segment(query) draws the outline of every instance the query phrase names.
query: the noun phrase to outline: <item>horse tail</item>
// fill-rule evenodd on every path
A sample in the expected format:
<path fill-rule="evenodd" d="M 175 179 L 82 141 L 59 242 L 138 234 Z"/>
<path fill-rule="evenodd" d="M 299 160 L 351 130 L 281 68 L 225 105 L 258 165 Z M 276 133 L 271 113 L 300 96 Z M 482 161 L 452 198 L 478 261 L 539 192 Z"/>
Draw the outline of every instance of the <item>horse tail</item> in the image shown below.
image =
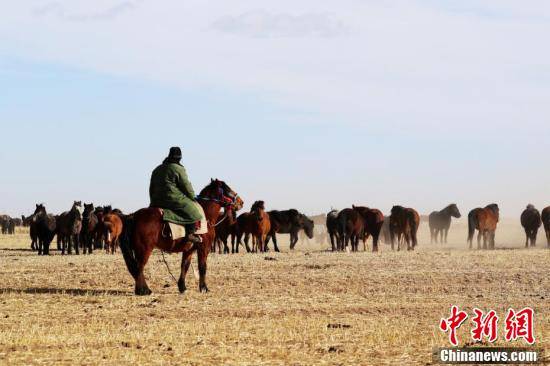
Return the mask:
<path fill-rule="evenodd" d="M 103 226 L 104 233 L 107 243 L 111 243 L 113 228 L 113 223 L 109 221 L 104 221 Z"/>
<path fill-rule="evenodd" d="M 120 239 L 120 245 L 121 251 L 127 267 L 132 276 L 135 278 L 138 276 L 139 272 L 138 264 L 136 259 L 136 255 L 132 245 L 132 239 L 134 235 L 135 229 L 135 225 L 133 216 L 128 216 L 125 220 L 122 233 Z"/>
<path fill-rule="evenodd" d="M 476 219 L 473 211 L 468 214 L 468 236 L 467 241 L 468 243 L 472 243 L 476 225 Z"/>

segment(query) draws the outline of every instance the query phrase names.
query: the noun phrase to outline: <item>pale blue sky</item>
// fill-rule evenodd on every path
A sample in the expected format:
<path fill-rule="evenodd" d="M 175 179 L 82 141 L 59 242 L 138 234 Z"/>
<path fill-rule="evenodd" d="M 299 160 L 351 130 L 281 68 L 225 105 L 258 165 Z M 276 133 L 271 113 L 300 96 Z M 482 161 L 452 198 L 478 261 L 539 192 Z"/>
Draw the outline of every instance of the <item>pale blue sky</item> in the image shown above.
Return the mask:
<path fill-rule="evenodd" d="M 248 203 L 263 198 L 270 209 L 296 207 L 308 213 L 327 212 L 330 208 L 364 204 L 387 211 L 397 202 L 427 212 L 455 201 L 463 211 L 490 202 L 499 202 L 504 216 L 516 216 L 529 201 L 539 207 L 550 205 L 548 194 L 550 183 L 550 51 L 545 46 L 550 29 L 550 4 L 542 1 L 314 1 L 261 3 L 246 1 L 211 2 L 207 1 L 59 1 L 32 0 L 0 5 L 0 163 L 3 173 L 0 180 L 0 212 L 14 214 L 29 213 L 36 202 L 45 202 L 53 213 L 67 209 L 74 199 L 112 204 L 128 211 L 148 205 L 147 189 L 150 172 L 163 158 L 171 145 L 183 146 L 184 161 L 197 192 L 213 176 L 227 181 Z"/>

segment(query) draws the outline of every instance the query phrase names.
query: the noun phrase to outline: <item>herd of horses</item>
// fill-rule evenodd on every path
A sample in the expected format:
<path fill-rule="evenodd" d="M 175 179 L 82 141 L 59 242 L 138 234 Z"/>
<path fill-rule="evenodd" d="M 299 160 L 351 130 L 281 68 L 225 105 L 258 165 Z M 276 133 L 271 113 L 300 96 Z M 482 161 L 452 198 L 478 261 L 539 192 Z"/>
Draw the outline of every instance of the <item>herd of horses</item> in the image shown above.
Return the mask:
<path fill-rule="evenodd" d="M 311 240 L 314 230 L 314 221 L 296 209 L 266 211 L 265 202 L 260 200 L 253 203 L 250 210 L 237 216 L 244 203 L 237 193 L 221 180 L 213 179 L 196 197 L 206 216 L 207 227 L 200 243 L 192 243 L 183 238 L 174 238 L 166 233 L 167 223 L 163 221 L 163 209 L 153 207 L 143 208 L 129 215 L 108 206 L 96 207 L 92 204 L 84 204 L 80 201 L 74 201 L 71 209 L 59 215 L 53 215 L 47 212 L 43 204 L 37 204 L 34 213 L 28 217 L 22 216 L 20 222 L 2 215 L 0 219 L 3 234 L 15 232 L 9 227 L 21 225 L 30 226 L 31 248 L 41 255 L 49 255 L 51 241 L 57 236 L 57 248 L 62 254 L 83 253 L 91 254 L 94 249 L 102 249 L 114 254 L 119 246 L 126 265 L 135 282 L 135 295 L 147 295 L 151 293 L 144 276 L 144 268 L 154 248 L 171 253 L 182 253 L 181 272 L 177 287 L 181 293 L 186 292 L 185 277 L 190 265 L 193 253 L 197 253 L 200 292 L 208 291 L 206 283 L 207 257 L 210 252 L 229 253 L 238 253 L 241 245 L 249 252 L 267 252 L 269 241 L 273 241 L 274 250 L 279 251 L 276 234 L 290 234 L 290 248 L 294 249 L 301 231 Z M 353 205 L 340 211 L 332 210 L 327 214 L 325 223 L 332 251 L 359 251 L 359 242 L 363 240 L 363 250 L 366 250 L 367 239 L 372 236 L 372 251 L 377 252 L 380 239 L 391 245 L 392 250 L 404 248 L 414 250 L 418 244 L 417 234 L 421 217 L 415 209 L 397 205 L 392 207 L 390 217 L 385 217 L 379 209 Z M 489 205 L 471 210 L 468 215 L 468 242 L 471 250 L 475 231 L 478 231 L 477 241 L 479 250 L 483 239 L 483 249 L 494 249 L 496 228 L 499 221 L 499 208 L 497 204 Z M 550 248 L 550 206 L 540 212 L 532 205 L 528 205 L 520 219 L 526 233 L 526 246 L 534 246 L 539 228 L 544 225 L 548 244 Z M 461 214 L 456 204 L 451 204 L 440 211 L 433 211 L 428 218 L 431 242 L 446 243 L 452 218 L 460 218 Z"/>
<path fill-rule="evenodd" d="M 122 232 L 122 221 L 124 216 L 120 210 L 106 206 L 96 207 L 92 204 L 84 204 L 80 201 L 74 201 L 70 209 L 58 215 L 54 215 L 47 212 L 44 204 L 36 204 L 35 211 L 27 217 L 22 216 L 21 224 L 29 227 L 29 233 L 31 241 L 31 249 L 37 251 L 39 255 L 48 255 L 50 251 L 50 246 L 55 236 L 57 239 L 57 249 L 63 254 L 72 254 L 73 250 L 78 255 L 81 249 L 84 254 L 91 254 L 94 249 L 104 249 L 108 252 L 115 253 L 119 237 Z"/>

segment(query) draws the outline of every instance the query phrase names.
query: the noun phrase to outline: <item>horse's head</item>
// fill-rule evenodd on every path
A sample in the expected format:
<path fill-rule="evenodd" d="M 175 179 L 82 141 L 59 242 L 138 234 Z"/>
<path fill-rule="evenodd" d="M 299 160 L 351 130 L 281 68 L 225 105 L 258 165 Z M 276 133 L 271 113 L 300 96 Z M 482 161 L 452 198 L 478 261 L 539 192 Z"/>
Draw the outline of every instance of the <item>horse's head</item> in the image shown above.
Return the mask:
<path fill-rule="evenodd" d="M 82 217 L 83 212 L 82 201 L 74 201 L 72 206 L 71 210 L 77 212 L 80 218 Z"/>
<path fill-rule="evenodd" d="M 89 218 L 91 214 L 94 210 L 94 206 L 93 203 L 87 204 L 85 202 L 84 207 L 84 208 L 82 216 L 85 218 Z"/>
<path fill-rule="evenodd" d="M 536 207 L 532 204 L 528 204 L 526 207 L 527 210 L 534 210 L 535 208 Z"/>
<path fill-rule="evenodd" d="M 240 210 L 243 206 L 244 202 L 235 191 L 228 186 L 225 182 L 217 179 L 211 179 L 210 184 L 203 189 L 199 194 L 198 198 L 202 200 L 208 200 L 215 201 L 221 204 L 225 208 L 229 207 L 236 211 Z"/>
<path fill-rule="evenodd" d="M 257 220 L 261 221 L 263 218 L 262 214 L 265 212 L 265 205 L 264 201 L 258 200 L 260 201 L 255 201 L 251 207 L 251 213 L 255 216 Z"/>
<path fill-rule="evenodd" d="M 44 204 L 40 203 L 42 204 L 36 204 L 36 207 L 34 212 L 33 215 L 35 215 L 42 212 L 46 212 L 46 208 L 45 208 Z"/>
<path fill-rule="evenodd" d="M 491 210 L 494 214 L 496 217 L 498 221 L 499 218 L 499 208 L 498 204 L 494 203 L 488 205 L 484 208 Z"/>
<path fill-rule="evenodd" d="M 301 213 L 302 226 L 304 229 L 304 231 L 309 239 L 312 239 L 314 234 L 313 232 L 314 228 L 314 221 L 307 217 L 306 215 L 302 214 Z"/>
<path fill-rule="evenodd" d="M 112 210 L 112 206 L 110 205 L 105 206 L 103 208 L 103 212 L 105 215 L 111 212 Z"/>
<path fill-rule="evenodd" d="M 452 204 L 448 206 L 449 212 L 451 216 L 456 218 L 460 218 L 461 216 L 460 212 L 456 204 L 452 203 L 454 204 Z"/>

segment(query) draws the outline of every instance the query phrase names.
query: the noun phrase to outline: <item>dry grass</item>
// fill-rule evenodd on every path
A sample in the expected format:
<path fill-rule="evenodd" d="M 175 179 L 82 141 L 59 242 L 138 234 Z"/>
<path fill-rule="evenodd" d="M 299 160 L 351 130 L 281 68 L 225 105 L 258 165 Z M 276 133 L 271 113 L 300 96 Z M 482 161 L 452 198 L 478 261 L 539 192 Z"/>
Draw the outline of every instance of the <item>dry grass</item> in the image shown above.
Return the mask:
<path fill-rule="evenodd" d="M 440 246 L 426 245 L 426 232 L 422 231 L 420 251 L 393 253 L 383 244 L 381 253 L 334 254 L 321 251 L 319 247 L 302 245 L 293 253 L 269 254 L 275 261 L 264 260 L 265 255 L 210 255 L 208 281 L 211 293 L 199 294 L 197 282 L 189 272 L 187 294 L 179 295 L 157 253 L 150 260 L 148 270 L 149 285 L 155 293 L 149 297 L 132 296 L 133 284 L 120 255 L 62 256 L 39 257 L 29 251 L 26 234 L 20 233 L 15 237 L 0 237 L 0 363 L 9 364 L 150 364 L 297 364 L 426 364 L 431 362 L 432 347 L 448 345 L 446 336 L 437 330 L 439 318 L 448 314 L 450 305 L 455 304 L 469 311 L 472 307 L 493 308 L 503 315 L 508 306 L 520 308 L 531 305 L 536 311 L 536 333 L 538 346 L 550 348 L 550 253 L 541 242 L 537 249 L 521 249 L 523 241 L 520 230 L 512 224 L 507 232 L 499 231 L 497 242 L 506 247 L 517 246 L 517 250 L 478 252 L 464 250 L 464 226 L 458 223 L 451 239 L 455 244 Z M 172 270 L 179 274 L 179 256 L 167 256 Z M 469 342 L 468 327 L 463 327 L 459 333 L 463 342 Z"/>

